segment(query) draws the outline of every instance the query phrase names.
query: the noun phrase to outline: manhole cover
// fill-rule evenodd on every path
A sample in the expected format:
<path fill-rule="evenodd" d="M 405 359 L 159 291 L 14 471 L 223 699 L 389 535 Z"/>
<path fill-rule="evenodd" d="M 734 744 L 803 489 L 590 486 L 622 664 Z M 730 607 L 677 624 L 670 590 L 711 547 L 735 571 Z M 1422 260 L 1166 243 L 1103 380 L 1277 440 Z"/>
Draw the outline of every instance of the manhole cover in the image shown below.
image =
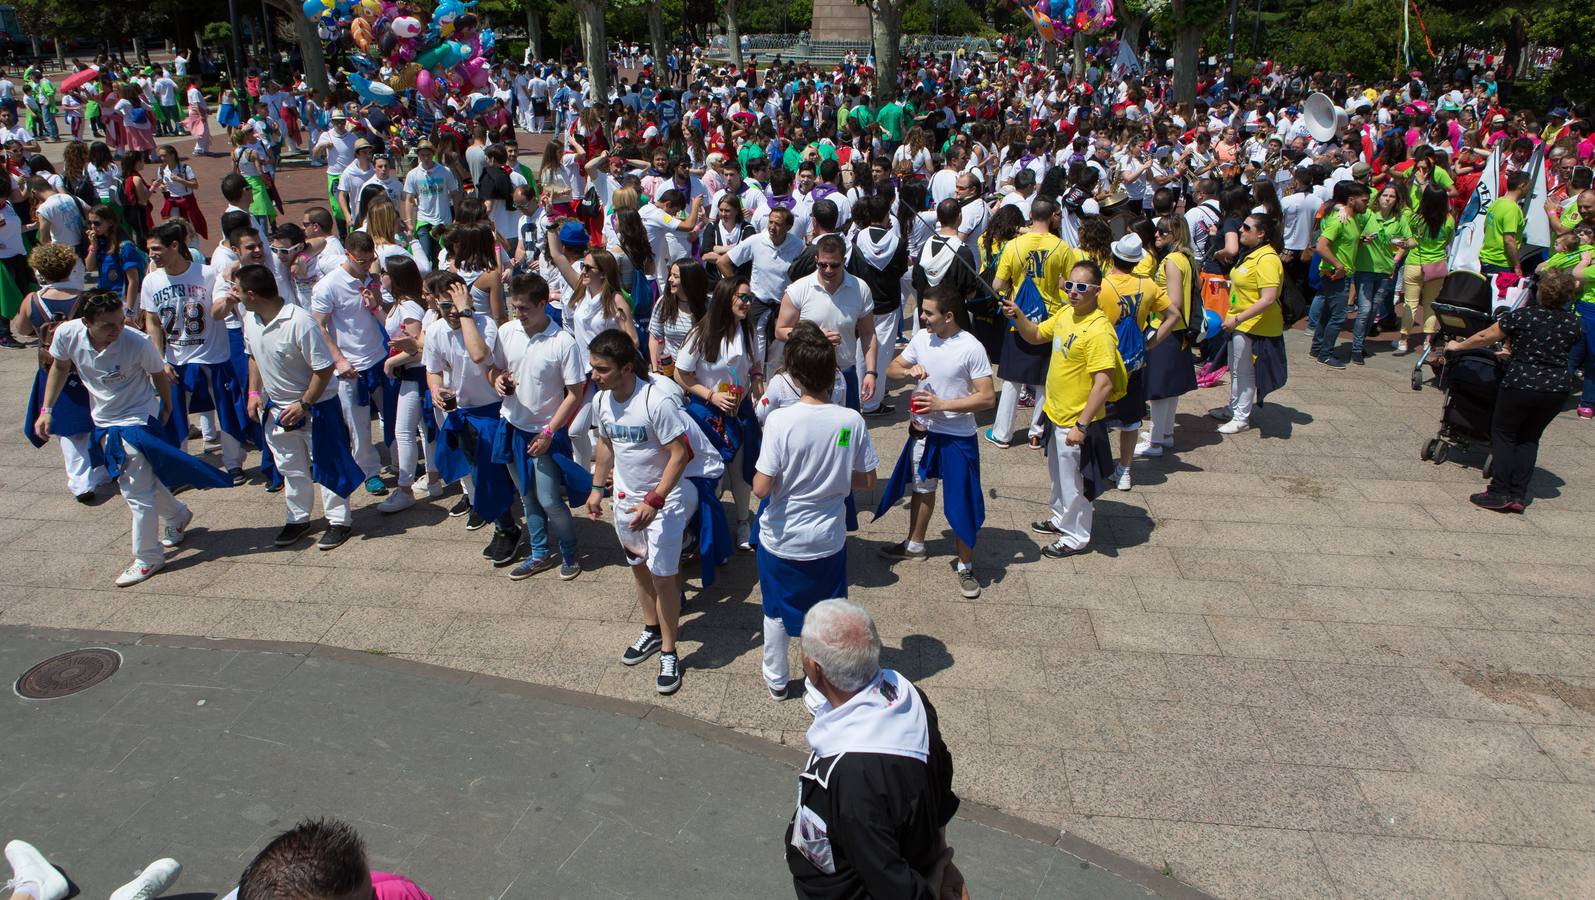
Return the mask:
<path fill-rule="evenodd" d="M 109 678 L 119 669 L 122 659 L 118 652 L 104 648 L 85 648 L 64 653 L 48 659 L 32 667 L 16 681 L 15 690 L 19 696 L 30 699 L 53 699 L 68 696 L 85 690 Z"/>

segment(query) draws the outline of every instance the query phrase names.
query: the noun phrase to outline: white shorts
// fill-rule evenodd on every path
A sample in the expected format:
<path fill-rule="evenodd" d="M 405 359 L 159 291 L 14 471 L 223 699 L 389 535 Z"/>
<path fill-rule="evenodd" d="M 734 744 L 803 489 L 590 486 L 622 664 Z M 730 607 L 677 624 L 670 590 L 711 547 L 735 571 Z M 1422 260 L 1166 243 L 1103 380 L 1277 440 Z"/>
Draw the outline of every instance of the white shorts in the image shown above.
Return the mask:
<path fill-rule="evenodd" d="M 939 479 L 933 477 L 929 478 L 923 478 L 920 473 L 922 461 L 928 441 L 924 436 L 916 437 L 911 436 L 910 441 L 912 448 L 911 466 L 909 475 L 912 494 L 934 494 L 937 490 Z"/>
<path fill-rule="evenodd" d="M 696 486 L 684 479 L 667 498 L 665 507 L 658 512 L 646 528 L 638 532 L 626 526 L 642 501 L 642 494 L 621 496 L 618 490 L 613 504 L 615 531 L 631 567 L 646 562 L 649 572 L 656 576 L 666 577 L 678 574 L 683 541 L 691 515 L 698 502 Z"/>

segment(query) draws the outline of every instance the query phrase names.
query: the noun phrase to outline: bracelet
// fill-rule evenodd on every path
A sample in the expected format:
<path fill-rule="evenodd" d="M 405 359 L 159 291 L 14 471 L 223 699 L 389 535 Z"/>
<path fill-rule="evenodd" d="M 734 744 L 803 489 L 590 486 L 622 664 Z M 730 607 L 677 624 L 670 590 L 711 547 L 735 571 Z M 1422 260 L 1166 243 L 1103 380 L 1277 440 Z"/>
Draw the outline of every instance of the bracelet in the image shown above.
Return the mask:
<path fill-rule="evenodd" d="M 551 439 L 556 434 L 551 426 L 546 426 L 540 432 L 541 436 Z"/>
<path fill-rule="evenodd" d="M 874 370 L 866 370 L 863 374 L 867 377 L 871 376 L 878 377 L 879 375 L 878 371 Z"/>
<path fill-rule="evenodd" d="M 644 495 L 643 500 L 645 504 L 657 510 L 662 510 L 665 505 L 665 499 L 651 490 Z"/>
<path fill-rule="evenodd" d="M 39 410 L 40 414 L 52 414 L 52 407 L 48 406 L 41 406 Z"/>
<path fill-rule="evenodd" d="M 248 399 L 255 399 L 261 397 L 261 392 L 250 390 L 247 395 Z"/>

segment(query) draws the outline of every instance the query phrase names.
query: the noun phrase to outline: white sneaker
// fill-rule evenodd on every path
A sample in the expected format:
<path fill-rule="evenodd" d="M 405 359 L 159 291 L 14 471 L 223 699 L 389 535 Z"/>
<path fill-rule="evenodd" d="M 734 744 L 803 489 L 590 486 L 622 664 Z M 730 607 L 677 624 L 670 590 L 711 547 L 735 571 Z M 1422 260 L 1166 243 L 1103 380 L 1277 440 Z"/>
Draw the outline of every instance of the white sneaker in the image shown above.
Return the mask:
<path fill-rule="evenodd" d="M 1129 491 L 1132 487 L 1132 481 L 1131 468 L 1127 466 L 1121 466 L 1116 469 L 1115 476 L 1116 487 L 1120 491 Z"/>
<path fill-rule="evenodd" d="M 1165 448 L 1163 445 L 1144 439 L 1136 444 L 1133 454 L 1135 458 L 1153 458 L 1160 457 L 1165 453 Z"/>
<path fill-rule="evenodd" d="M 181 872 L 181 865 L 175 859 L 163 858 L 151 863 L 135 878 L 112 893 L 108 900 L 149 900 L 160 896 L 176 881 Z"/>
<path fill-rule="evenodd" d="M 1218 433 L 1228 435 L 1239 433 L 1251 429 L 1251 425 L 1247 422 L 1233 419 L 1217 428 Z"/>
<path fill-rule="evenodd" d="M 20 840 L 12 840 L 4 847 L 4 855 L 13 870 L 12 885 L 29 882 L 39 884 L 41 900 L 61 900 L 67 895 L 68 885 L 64 876 L 50 864 L 42 854 L 32 845 Z"/>
<path fill-rule="evenodd" d="M 751 543 L 751 526 L 749 522 L 745 521 L 738 523 L 736 527 L 736 544 L 739 549 L 745 551 L 750 551 L 754 548 Z"/>
<path fill-rule="evenodd" d="M 435 481 L 427 480 L 424 485 L 423 492 L 426 498 L 430 500 L 441 498 L 444 494 L 446 490 L 446 485 L 440 480 Z"/>
<path fill-rule="evenodd" d="M 412 490 L 396 489 L 377 506 L 377 510 L 383 514 L 391 514 L 399 512 L 414 506 L 417 501 Z"/>
<path fill-rule="evenodd" d="M 164 567 L 164 561 L 153 564 L 141 563 L 135 559 L 117 578 L 115 582 L 116 586 L 123 587 L 135 585 L 148 579 Z"/>
<path fill-rule="evenodd" d="M 176 522 L 170 522 L 163 525 L 161 541 L 162 546 L 168 549 L 174 548 L 181 544 L 186 536 L 186 530 L 193 520 L 194 514 L 191 508 L 185 508 L 185 514 Z"/>

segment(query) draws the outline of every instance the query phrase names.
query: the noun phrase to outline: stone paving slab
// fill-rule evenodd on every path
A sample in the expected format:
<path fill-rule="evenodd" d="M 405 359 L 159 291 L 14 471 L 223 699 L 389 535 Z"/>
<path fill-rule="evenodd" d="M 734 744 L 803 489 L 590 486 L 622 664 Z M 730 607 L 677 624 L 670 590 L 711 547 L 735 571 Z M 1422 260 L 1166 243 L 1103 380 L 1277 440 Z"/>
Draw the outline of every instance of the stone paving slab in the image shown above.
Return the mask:
<path fill-rule="evenodd" d="M 204 648 L 138 642 L 138 635 L 98 635 L 109 642 L 0 629 L 0 673 L 12 680 L 33 663 L 70 648 L 107 644 L 123 655 L 123 668 L 108 680 L 71 697 L 35 702 L 8 692 L 0 704 L 0 807 L 6 810 L 10 834 L 38 845 L 89 896 L 103 896 L 154 858 L 171 855 L 185 867 L 173 896 L 210 898 L 228 891 L 249 859 L 275 834 L 305 817 L 332 815 L 351 821 L 364 835 L 374 867 L 407 874 L 439 898 L 622 898 L 673 895 L 715 898 L 790 896 L 782 837 L 796 775 L 792 751 L 643 707 L 356 653 L 246 647 L 243 641 L 212 641 Z M 1196 898 L 1200 893 L 1121 858 L 972 804 L 948 829 L 957 860 L 980 897 Z M 1050 844 L 1013 831 L 1048 836 Z"/>

